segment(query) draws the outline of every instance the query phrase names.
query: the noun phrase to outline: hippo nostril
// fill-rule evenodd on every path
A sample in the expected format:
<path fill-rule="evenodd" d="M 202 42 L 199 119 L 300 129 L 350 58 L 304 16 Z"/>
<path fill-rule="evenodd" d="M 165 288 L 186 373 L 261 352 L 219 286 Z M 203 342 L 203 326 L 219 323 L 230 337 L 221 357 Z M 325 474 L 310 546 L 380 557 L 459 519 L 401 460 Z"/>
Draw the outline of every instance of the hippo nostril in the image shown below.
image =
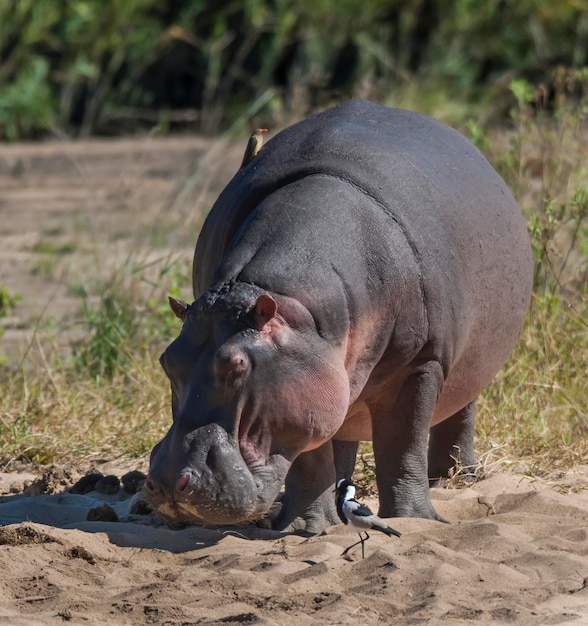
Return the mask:
<path fill-rule="evenodd" d="M 180 478 L 177 483 L 177 490 L 181 492 L 182 491 L 186 488 L 189 482 L 190 478 L 188 474 L 183 474 Z"/>

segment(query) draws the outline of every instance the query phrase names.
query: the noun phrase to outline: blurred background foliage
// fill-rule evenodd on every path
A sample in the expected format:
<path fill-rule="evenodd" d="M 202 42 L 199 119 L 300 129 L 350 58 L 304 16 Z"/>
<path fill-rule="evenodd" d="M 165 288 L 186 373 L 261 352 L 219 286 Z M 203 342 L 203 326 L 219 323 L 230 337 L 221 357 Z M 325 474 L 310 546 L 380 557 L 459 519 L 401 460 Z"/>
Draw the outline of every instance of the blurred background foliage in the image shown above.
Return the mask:
<path fill-rule="evenodd" d="M 360 96 L 429 112 L 438 100 L 461 103 L 485 116 L 500 120 L 513 105 L 512 79 L 521 80 L 532 87 L 542 107 L 564 89 L 566 98 L 585 95 L 587 79 L 576 72 L 588 64 L 588 9 L 585 0 L 344 0 L 3 0 L 0 4 L 0 139 L 34 138 L 49 133 L 76 136 L 125 133 L 156 126 L 167 129 L 181 126 L 210 135 L 226 129 L 253 101 L 261 100 L 263 119 L 272 121 L 300 116 L 345 97 Z"/>

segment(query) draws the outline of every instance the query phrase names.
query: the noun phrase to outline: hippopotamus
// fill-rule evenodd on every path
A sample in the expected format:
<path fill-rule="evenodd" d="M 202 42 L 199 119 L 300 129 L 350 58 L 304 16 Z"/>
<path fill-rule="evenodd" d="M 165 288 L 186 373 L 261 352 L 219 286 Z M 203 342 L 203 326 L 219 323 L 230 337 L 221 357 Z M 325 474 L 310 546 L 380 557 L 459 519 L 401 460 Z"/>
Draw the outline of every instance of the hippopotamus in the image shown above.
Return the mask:
<path fill-rule="evenodd" d="M 164 519 L 175 523 L 232 524 L 261 519 L 278 499 L 281 505 L 271 521 L 275 529 L 315 534 L 338 521 L 333 492 L 336 478 L 351 477 L 359 441 L 373 441 L 380 517 L 417 517 L 440 520 L 429 499 L 430 481 L 448 474 L 457 457 L 463 466 L 473 466 L 475 401 L 512 353 L 527 314 L 532 284 L 532 254 L 524 218 L 506 184 L 472 143 L 455 130 L 425 115 L 352 99 L 280 131 L 242 166 L 220 195 L 206 219 L 197 242 L 193 265 L 193 304 L 169 299 L 184 326 L 159 360 L 170 381 L 173 424 L 152 451 L 147 489 L 152 506 Z"/>

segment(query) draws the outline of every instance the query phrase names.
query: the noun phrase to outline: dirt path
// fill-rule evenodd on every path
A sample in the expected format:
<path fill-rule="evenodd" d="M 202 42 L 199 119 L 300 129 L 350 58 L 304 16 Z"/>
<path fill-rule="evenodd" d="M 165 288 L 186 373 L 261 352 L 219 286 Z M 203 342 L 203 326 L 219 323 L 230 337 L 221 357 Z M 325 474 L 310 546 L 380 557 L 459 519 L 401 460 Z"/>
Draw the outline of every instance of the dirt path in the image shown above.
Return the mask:
<path fill-rule="evenodd" d="M 137 139 L 99 140 L 37 144 L 0 145 L 0 287 L 23 297 L 11 316 L 0 320 L 6 331 L 0 342 L 0 353 L 15 358 L 29 342 L 39 318 L 54 319 L 57 327 L 68 329 L 80 307 L 79 291 L 105 279 L 116 266 L 131 258 L 145 263 L 168 256 L 191 258 L 199 227 L 213 200 L 238 167 L 242 146 L 235 141 L 229 150 L 217 142 L 196 137 L 174 138 L 146 138 Z M 185 182 L 195 170 L 198 176 L 193 192 L 182 197 Z"/>

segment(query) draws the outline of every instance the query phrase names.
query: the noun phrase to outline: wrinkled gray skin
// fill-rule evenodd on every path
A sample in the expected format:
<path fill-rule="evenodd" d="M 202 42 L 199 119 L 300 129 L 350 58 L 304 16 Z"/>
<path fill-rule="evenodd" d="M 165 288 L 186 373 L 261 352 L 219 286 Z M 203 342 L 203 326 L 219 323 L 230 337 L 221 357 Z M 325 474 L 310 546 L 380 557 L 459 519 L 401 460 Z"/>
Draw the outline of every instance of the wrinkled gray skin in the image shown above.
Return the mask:
<path fill-rule="evenodd" d="M 224 524 L 256 519 L 266 513 L 286 481 L 281 511 L 273 524 L 279 529 L 316 533 L 337 521 L 333 488 L 336 477 L 351 475 L 358 441 L 373 439 L 381 517 L 410 516 L 438 519 L 429 497 L 429 479 L 446 476 L 458 452 L 464 465 L 474 465 L 474 402 L 511 353 L 523 324 L 531 294 L 532 264 L 528 234 L 516 202 L 500 177 L 470 142 L 442 123 L 421 115 L 354 99 L 282 131 L 232 179 L 211 210 L 198 241 L 193 265 L 194 304 L 172 301 L 172 309 L 185 321 L 181 333 L 160 359 L 171 381 L 173 425 L 152 453 L 148 487 L 154 508 L 166 519 L 181 522 Z"/>

